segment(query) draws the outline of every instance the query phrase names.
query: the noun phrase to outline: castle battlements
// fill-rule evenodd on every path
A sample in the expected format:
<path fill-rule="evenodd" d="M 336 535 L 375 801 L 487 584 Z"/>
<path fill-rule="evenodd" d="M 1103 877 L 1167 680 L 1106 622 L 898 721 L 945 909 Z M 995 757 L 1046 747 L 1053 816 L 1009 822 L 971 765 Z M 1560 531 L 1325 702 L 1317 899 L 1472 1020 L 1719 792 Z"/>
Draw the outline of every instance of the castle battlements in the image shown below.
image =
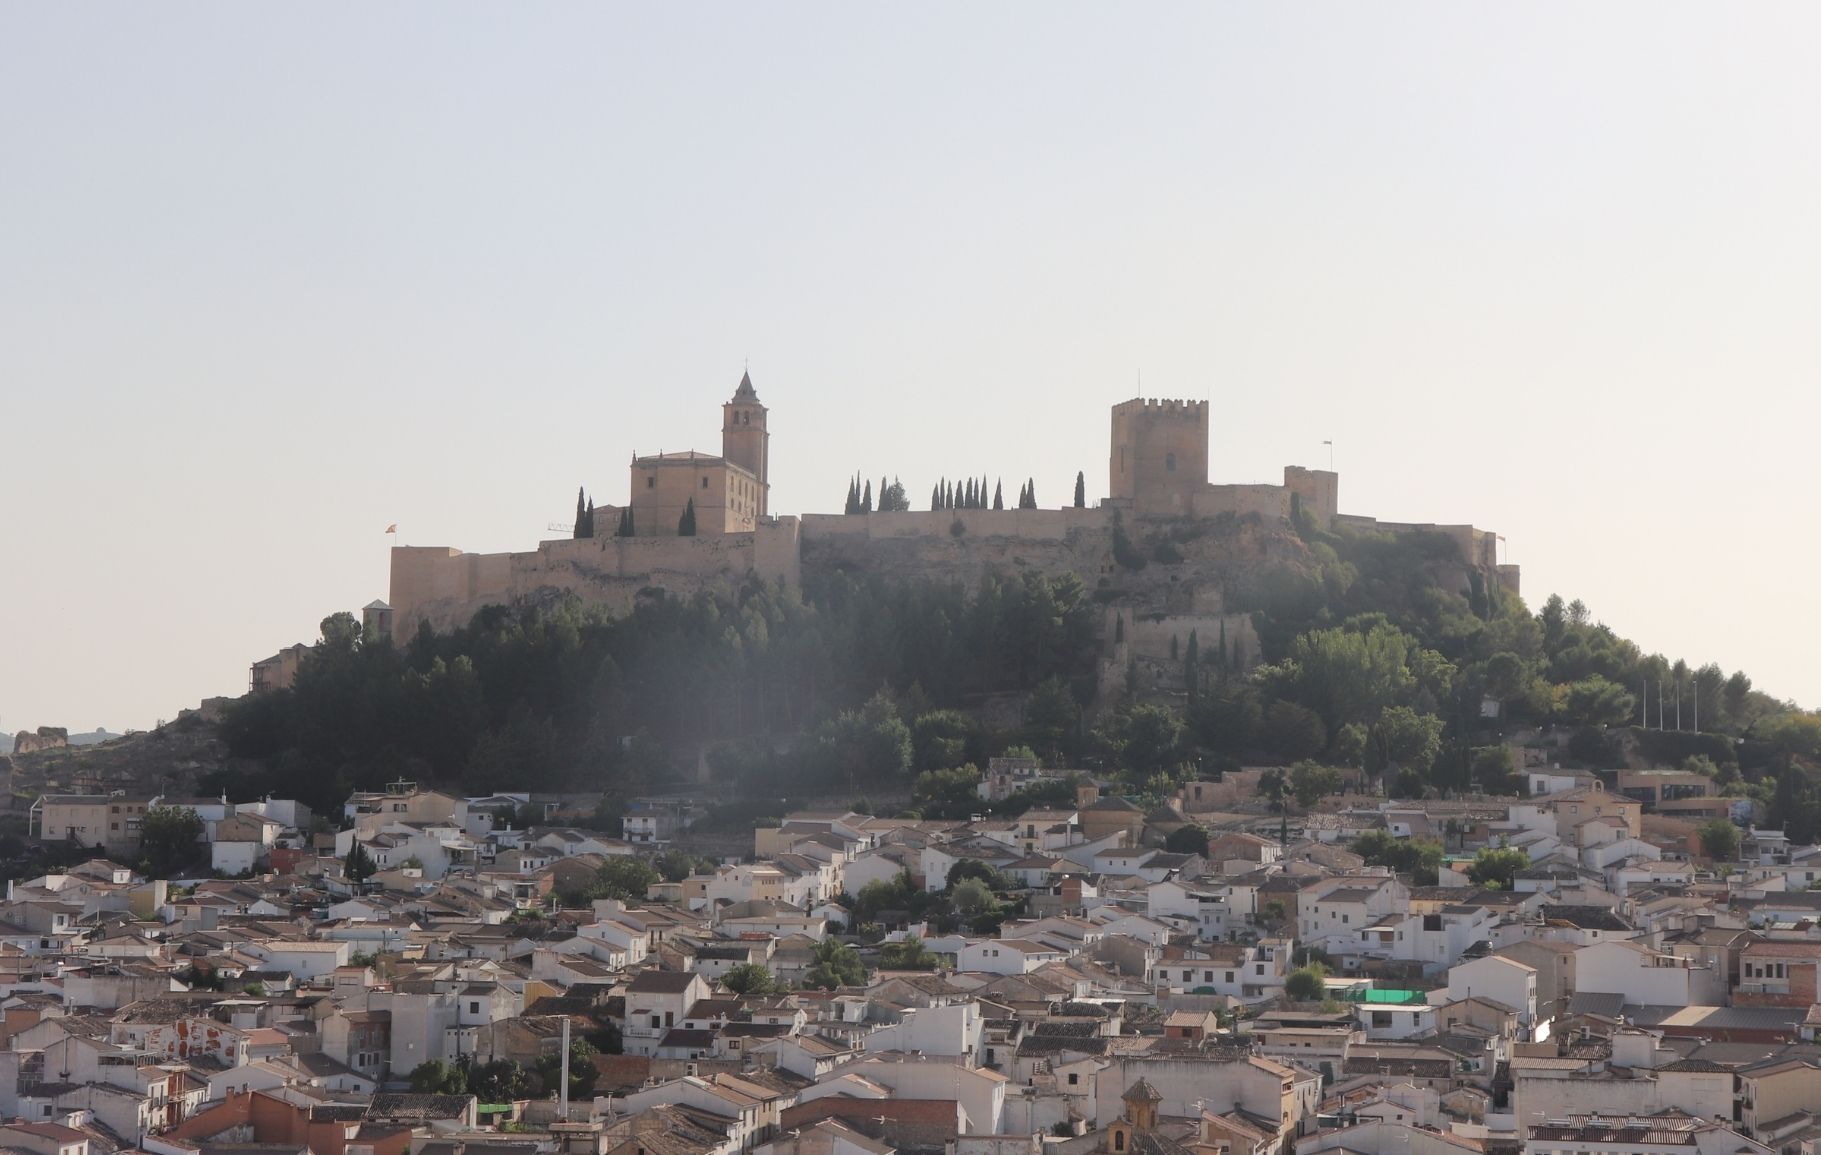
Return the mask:
<path fill-rule="evenodd" d="M 1203 400 L 1148 398 L 1139 397 L 1117 404 L 1113 410 L 1115 417 L 1135 411 L 1162 417 L 1176 416 L 1192 420 L 1206 418 L 1210 402 Z"/>
<path fill-rule="evenodd" d="M 1112 406 L 1107 498 L 1085 508 L 928 510 L 777 517 L 769 511 L 769 416 L 747 375 L 724 408 L 720 456 L 687 451 L 633 457 L 627 503 L 595 507 L 594 536 L 542 542 L 535 551 L 481 555 L 440 547 L 398 547 L 393 551 L 390 600 L 394 637 L 408 639 L 423 621 L 442 631 L 464 624 L 483 607 L 574 593 L 586 602 L 622 611 L 657 591 L 682 597 L 755 578 L 790 585 L 800 583 L 806 545 L 821 564 L 840 554 L 839 564 L 902 572 L 964 572 L 999 564 L 1070 570 L 1090 580 L 1108 571 L 1114 520 L 1250 518 L 1276 526 L 1290 521 L 1373 532 L 1436 532 L 1458 543 L 1462 561 L 1517 591 L 1517 567 L 1497 565 L 1496 535 L 1467 526 L 1426 526 L 1338 514 L 1338 473 L 1288 465 L 1281 484 L 1214 484 L 1209 481 L 1210 405 L 1207 400 L 1134 398 Z"/>

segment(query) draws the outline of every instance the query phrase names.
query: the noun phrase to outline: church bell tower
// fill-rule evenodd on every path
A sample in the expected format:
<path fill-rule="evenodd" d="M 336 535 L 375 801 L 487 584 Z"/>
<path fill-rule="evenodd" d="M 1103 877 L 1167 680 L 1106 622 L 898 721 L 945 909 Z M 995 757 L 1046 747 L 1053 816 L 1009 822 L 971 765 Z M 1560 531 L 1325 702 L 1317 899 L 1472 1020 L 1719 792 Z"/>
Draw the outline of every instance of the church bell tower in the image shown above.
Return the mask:
<path fill-rule="evenodd" d="M 767 409 L 759 400 L 748 373 L 744 373 L 732 399 L 724 405 L 722 457 L 729 463 L 738 466 L 753 474 L 757 480 L 757 514 L 761 517 L 769 515 L 768 448 L 769 436 L 766 425 Z"/>

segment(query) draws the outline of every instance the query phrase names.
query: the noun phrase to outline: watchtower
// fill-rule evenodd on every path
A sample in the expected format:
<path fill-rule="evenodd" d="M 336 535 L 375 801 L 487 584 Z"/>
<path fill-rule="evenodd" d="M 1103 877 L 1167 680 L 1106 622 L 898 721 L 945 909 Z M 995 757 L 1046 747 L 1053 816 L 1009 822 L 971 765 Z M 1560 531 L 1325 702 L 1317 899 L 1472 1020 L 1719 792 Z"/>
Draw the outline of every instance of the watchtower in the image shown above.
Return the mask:
<path fill-rule="evenodd" d="M 1208 484 L 1209 417 L 1207 401 L 1139 399 L 1116 405 L 1112 411 L 1108 493 L 1114 501 L 1140 515 L 1185 515 L 1194 512 L 1194 495 Z"/>
<path fill-rule="evenodd" d="M 748 373 L 744 374 L 731 400 L 723 405 L 724 413 L 722 457 L 729 463 L 746 470 L 756 478 L 758 490 L 758 516 L 768 516 L 768 431 L 766 425 L 767 409 L 759 400 Z"/>

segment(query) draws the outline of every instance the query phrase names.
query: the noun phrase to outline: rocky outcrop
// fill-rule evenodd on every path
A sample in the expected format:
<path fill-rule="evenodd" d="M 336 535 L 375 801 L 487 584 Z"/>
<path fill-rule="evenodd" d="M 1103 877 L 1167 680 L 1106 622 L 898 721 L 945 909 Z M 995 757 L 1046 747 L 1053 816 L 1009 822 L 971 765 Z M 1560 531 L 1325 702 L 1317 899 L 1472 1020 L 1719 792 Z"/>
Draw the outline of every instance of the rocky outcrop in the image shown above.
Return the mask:
<path fill-rule="evenodd" d="M 18 755 L 30 754 L 41 751 L 64 748 L 69 745 L 67 727 L 40 727 L 35 731 L 20 731 L 14 737 L 13 754 Z"/>

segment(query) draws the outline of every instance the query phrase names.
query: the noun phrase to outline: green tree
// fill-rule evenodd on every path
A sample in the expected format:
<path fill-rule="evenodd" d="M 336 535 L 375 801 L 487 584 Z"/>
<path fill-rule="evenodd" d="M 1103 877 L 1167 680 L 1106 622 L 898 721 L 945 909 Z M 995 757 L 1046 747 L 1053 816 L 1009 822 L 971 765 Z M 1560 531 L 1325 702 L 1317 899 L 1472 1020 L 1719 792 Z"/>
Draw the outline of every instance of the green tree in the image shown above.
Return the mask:
<path fill-rule="evenodd" d="M 692 537 L 697 535 L 697 518 L 692 496 L 687 502 L 678 524 L 678 537 Z"/>
<path fill-rule="evenodd" d="M 1703 855 L 1716 862 L 1727 863 L 1736 861 L 1740 843 L 1739 829 L 1730 821 L 1716 818 L 1703 823 L 1697 828 Z"/>
<path fill-rule="evenodd" d="M 1074 508 L 1085 508 L 1085 477 L 1084 472 L 1078 470 L 1074 493 Z"/>
<path fill-rule="evenodd" d="M 355 841 L 343 862 L 343 874 L 349 881 L 358 885 L 374 874 L 377 868 L 370 854 L 361 842 Z"/>
<path fill-rule="evenodd" d="M 995 896 L 990 888 L 978 878 L 968 878 L 951 888 L 951 900 L 956 910 L 969 919 L 976 917 L 992 909 L 996 902 Z"/>
<path fill-rule="evenodd" d="M 1474 885 L 1490 889 L 1511 890 L 1516 873 L 1530 866 L 1530 858 L 1524 850 L 1508 848 L 1485 848 L 1478 852 L 1473 861 L 1468 865 L 1467 876 Z"/>
<path fill-rule="evenodd" d="M 411 1091 L 418 1094 L 457 1095 L 466 1093 L 466 1072 L 459 1066 L 452 1066 L 439 1059 L 431 1059 L 417 1066 L 409 1074 L 408 1078 Z"/>
<path fill-rule="evenodd" d="M 635 537 L 635 530 L 633 509 L 629 506 L 622 510 L 617 536 L 626 538 Z"/>
<path fill-rule="evenodd" d="M 1289 787 L 1300 806 L 1307 808 L 1313 805 L 1323 796 L 1338 793 L 1345 782 L 1342 773 L 1337 769 L 1306 760 L 1297 763 L 1291 767 L 1289 775 Z"/>
<path fill-rule="evenodd" d="M 643 860 L 627 855 L 612 855 L 597 869 L 595 880 L 589 891 L 589 898 L 606 898 L 624 901 L 643 901 L 651 887 L 661 880 L 659 872 Z"/>
<path fill-rule="evenodd" d="M 1004 506 L 1002 488 L 1002 481 L 995 483 L 992 505 L 993 510 L 1004 510 Z"/>
<path fill-rule="evenodd" d="M 1300 1002 L 1318 1001 L 1326 995 L 1325 979 L 1328 972 L 1326 967 L 1317 961 L 1291 971 L 1286 977 L 1285 992 L 1287 998 Z"/>
<path fill-rule="evenodd" d="M 859 512 L 863 514 L 870 514 L 873 509 L 873 497 L 872 484 L 869 477 L 865 483 L 864 491 L 861 499 Z"/>
<path fill-rule="evenodd" d="M 956 767 L 966 761 L 967 749 L 976 727 L 972 718 L 962 711 L 950 709 L 931 711 L 918 715 L 912 727 L 912 765 L 915 770 L 926 771 Z"/>
<path fill-rule="evenodd" d="M 864 985 L 866 978 L 866 968 L 858 953 L 853 947 L 832 938 L 828 938 L 817 944 L 814 953 L 816 961 L 805 975 L 805 987 L 825 990 Z"/>
<path fill-rule="evenodd" d="M 761 996 L 771 993 L 775 988 L 775 978 L 767 967 L 757 963 L 744 963 L 730 968 L 723 976 L 721 982 L 732 992 L 741 996 Z"/>
<path fill-rule="evenodd" d="M 1515 794 L 1519 792 L 1522 782 L 1510 749 L 1503 745 L 1482 748 L 1475 753 L 1471 765 L 1472 777 L 1483 793 L 1498 795 Z"/>
<path fill-rule="evenodd" d="M 141 827 L 141 849 L 149 876 L 167 879 L 176 869 L 193 863 L 199 856 L 198 845 L 204 836 L 204 824 L 195 811 L 186 807 L 150 807 L 143 816 Z"/>
<path fill-rule="evenodd" d="M 569 1079 L 569 1096 L 571 1100 L 589 1098 L 599 1074 L 591 1059 L 597 1050 L 584 1039 L 572 1039 L 570 1044 Z M 558 1055 L 542 1055 L 534 1061 L 533 1067 L 547 1093 L 555 1093 L 561 1080 L 562 1058 Z"/>
<path fill-rule="evenodd" d="M 1444 849 L 1441 844 L 1430 840 L 1399 838 L 1383 830 L 1371 830 L 1355 839 L 1350 846 L 1351 850 L 1362 857 L 1368 865 L 1381 866 L 1411 877 L 1412 886 L 1436 885 Z"/>
<path fill-rule="evenodd" d="M 591 527 L 586 520 L 586 507 L 584 497 L 584 487 L 578 487 L 574 532 L 572 537 L 579 539 L 591 536 Z"/>
<path fill-rule="evenodd" d="M 1164 845 L 1165 852 L 1185 854 L 1207 855 L 1209 842 L 1209 833 L 1206 828 L 1197 824 L 1191 823 L 1174 830 L 1165 838 Z"/>
<path fill-rule="evenodd" d="M 1365 769 L 1379 776 L 1395 768 L 1426 777 L 1440 751 L 1443 725 L 1439 718 L 1402 706 L 1385 709 L 1369 729 L 1365 753 Z"/>
<path fill-rule="evenodd" d="M 483 1103 L 505 1103 L 528 1097 L 526 1070 L 519 1063 L 506 1059 L 499 1059 L 489 1062 L 474 1061 L 471 1056 L 464 1056 L 462 1062 L 466 1075 L 467 1091 Z"/>
<path fill-rule="evenodd" d="M 1025 701 L 1023 736 L 1036 753 L 1048 765 L 1071 764 L 1066 760 L 1076 747 L 1081 715 L 1080 705 L 1066 683 L 1059 677 L 1051 676 L 1038 685 Z"/>
<path fill-rule="evenodd" d="M 1264 712 L 1261 738 L 1267 749 L 1278 756 L 1290 760 L 1307 759 L 1320 752 L 1327 744 L 1326 728 L 1320 715 L 1312 709 L 1293 701 L 1279 700 L 1271 704 Z"/>
<path fill-rule="evenodd" d="M 880 949 L 880 964 L 885 969 L 899 971 L 931 971 L 936 969 L 939 961 L 937 956 L 929 950 L 922 939 L 914 934 L 899 941 L 885 944 Z"/>
<path fill-rule="evenodd" d="M 672 848 L 656 856 L 652 863 L 664 881 L 673 883 L 681 881 L 699 872 L 711 872 L 715 865 L 712 860 L 698 857 L 687 852 Z"/>
<path fill-rule="evenodd" d="M 1180 755 L 1180 746 L 1183 730 L 1181 721 L 1175 713 L 1161 706 L 1141 705 L 1124 712 L 1117 720 L 1115 731 L 1120 760 L 1123 767 L 1137 775 L 1147 776 L 1174 765 Z"/>

